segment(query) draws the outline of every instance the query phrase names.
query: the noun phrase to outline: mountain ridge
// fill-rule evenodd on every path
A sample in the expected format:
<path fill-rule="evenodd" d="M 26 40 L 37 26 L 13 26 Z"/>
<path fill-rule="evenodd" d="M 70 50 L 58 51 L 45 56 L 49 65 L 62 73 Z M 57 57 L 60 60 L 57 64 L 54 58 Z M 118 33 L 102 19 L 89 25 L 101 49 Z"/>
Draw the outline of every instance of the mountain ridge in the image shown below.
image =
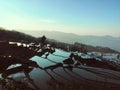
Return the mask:
<path fill-rule="evenodd" d="M 47 39 L 47 42 L 54 46 L 55 47 L 62 48 L 60 49 L 67 50 L 67 46 L 69 46 L 71 49 L 72 50 L 75 44 L 76 45 L 78 46 L 76 47 L 79 52 L 81 45 L 85 45 L 86 46 L 88 51 L 95 51 L 109 53 L 119 53 L 119 52 L 113 49 L 107 47 L 103 47 L 99 46 L 100 47 L 95 47 L 91 45 L 82 43 L 81 42 L 79 43 L 80 42 L 75 42 L 71 44 L 70 44 L 66 42 L 61 41 L 61 42 L 57 40 L 55 39 L 57 38 L 52 39 L 47 36 L 46 35 Z M 22 42 L 20 41 L 24 42 L 25 41 L 27 43 L 32 42 L 39 43 L 40 39 L 40 37 L 35 37 L 34 37 L 33 33 L 32 36 L 26 33 L 21 32 L 13 30 L 12 31 L 8 30 L 0 29 L 0 37 L 1 35 L 0 39 L 1 41 L 5 40 L 3 41 L 16 41 L 20 42 L 18 41 Z M 41 33 L 43 37 L 44 34 Z M 40 33 L 38 33 L 39 35 L 40 36 Z M 63 36 L 63 38 L 62 41 L 64 38 Z"/>
<path fill-rule="evenodd" d="M 46 35 L 48 38 L 53 39 L 67 43 L 74 44 L 72 43 L 76 42 L 82 43 L 95 46 L 99 46 L 108 47 L 118 51 L 120 51 L 120 37 L 114 37 L 109 35 L 103 36 L 86 35 L 79 35 L 71 33 L 67 33 L 56 31 L 28 31 L 30 32 L 25 32 L 34 36 L 37 36 L 38 37 L 42 35 Z"/>

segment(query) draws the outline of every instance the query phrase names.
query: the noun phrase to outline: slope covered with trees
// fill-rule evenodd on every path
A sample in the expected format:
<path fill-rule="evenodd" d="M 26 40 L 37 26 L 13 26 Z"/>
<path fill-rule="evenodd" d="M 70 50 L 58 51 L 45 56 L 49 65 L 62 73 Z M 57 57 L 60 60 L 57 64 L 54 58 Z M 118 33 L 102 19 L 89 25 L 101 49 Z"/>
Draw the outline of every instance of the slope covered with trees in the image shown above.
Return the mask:
<path fill-rule="evenodd" d="M 20 41 L 24 40 L 25 41 L 32 42 L 36 41 L 36 38 L 26 34 L 13 30 L 12 31 L 4 29 L 5 28 L 0 28 L 0 40 L 1 40 L 5 41 L 3 40 L 8 41 Z"/>

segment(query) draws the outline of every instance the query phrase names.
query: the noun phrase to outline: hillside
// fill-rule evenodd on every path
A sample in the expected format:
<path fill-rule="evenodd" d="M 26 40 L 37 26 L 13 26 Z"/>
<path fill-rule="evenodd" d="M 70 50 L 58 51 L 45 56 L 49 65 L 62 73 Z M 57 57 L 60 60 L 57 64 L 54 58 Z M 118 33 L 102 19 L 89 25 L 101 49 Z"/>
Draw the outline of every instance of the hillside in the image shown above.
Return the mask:
<path fill-rule="evenodd" d="M 21 40 L 29 42 L 35 42 L 36 40 L 36 38 L 30 35 L 26 34 L 13 30 L 12 31 L 3 29 L 4 28 L 0 28 L 0 40 L 3 41 L 23 41 Z"/>
<path fill-rule="evenodd" d="M 30 46 L 23 47 L 25 46 L 19 46 L 18 43 L 14 44 L 10 44 L 6 45 L 3 43 L 5 45 L 1 46 L 1 54 L 2 54 L 0 58 L 1 62 L 0 63 L 1 67 L 0 82 L 1 82 L 0 86 L 0 90 L 3 90 L 4 86 L 5 88 L 9 88 L 5 90 L 11 90 L 16 89 L 14 90 L 20 89 L 18 90 L 30 88 L 27 90 L 59 90 L 60 87 L 60 90 L 77 90 L 82 88 L 82 90 L 93 90 L 99 90 L 103 89 L 108 90 L 119 90 L 120 86 L 120 67 L 119 63 L 115 62 L 118 60 L 112 61 L 110 61 L 99 58 L 94 58 L 88 54 L 84 54 L 80 52 L 72 52 L 74 53 L 64 51 L 65 47 L 69 45 L 73 51 L 78 49 L 81 45 L 90 48 L 90 47 L 96 50 L 99 48 L 105 52 L 116 52 L 116 51 L 106 47 L 106 49 L 103 47 L 94 47 L 92 46 L 79 43 L 69 44 L 61 42 L 58 42 L 54 40 L 48 39 L 48 43 L 50 43 L 54 46 L 59 48 L 61 49 L 54 48 L 47 47 L 47 46 L 43 48 L 39 48 L 39 45 L 35 44 L 33 47 L 29 44 L 26 44 Z M 36 38 L 26 34 L 15 31 L 9 31 L 1 29 L 0 32 L 2 36 L 1 40 L 8 40 L 19 41 L 34 42 L 39 41 L 37 40 L 41 38 Z M 25 59 L 29 57 L 29 60 Z M 28 39 L 31 38 L 30 40 Z M 5 67 L 8 66 L 10 67 Z"/>
<path fill-rule="evenodd" d="M 0 28 L 0 40 L 5 41 L 18 41 L 33 42 L 39 42 L 39 39 L 41 38 L 34 37 L 30 35 L 16 31 L 12 30 L 13 31 L 6 30 L 2 28 Z M 99 46 L 95 47 L 91 45 L 81 44 L 83 43 L 78 43 L 77 45 L 77 49 L 80 49 L 81 45 L 85 45 L 87 49 L 87 51 L 94 51 L 112 53 L 118 53 L 118 52 L 109 48 L 105 47 L 101 47 Z M 48 40 L 48 43 L 52 44 L 54 46 L 62 49 L 67 50 L 67 46 L 70 46 L 71 48 L 74 47 L 74 42 L 73 44 L 69 44 L 66 42 L 67 43 L 62 43 L 66 40 L 62 39 L 64 41 L 58 42 L 59 41 L 55 41 L 59 38 L 57 37 L 53 39 L 46 39 Z M 43 35 L 44 35 L 46 34 L 39 33 L 38 34 L 42 36 Z M 48 35 L 46 35 L 48 38 L 51 38 L 52 36 L 51 37 Z M 73 39 L 68 39 L 68 41 L 71 41 Z M 66 39 L 67 41 L 67 38 Z"/>
<path fill-rule="evenodd" d="M 85 35 L 87 36 L 82 35 L 78 35 L 70 33 L 66 33 L 55 31 L 28 31 L 30 32 L 25 32 L 27 33 L 38 37 L 42 35 L 46 35 L 48 38 L 55 39 L 61 42 L 64 42 L 72 44 L 76 42 L 82 43 L 94 46 L 99 46 L 108 47 L 118 51 L 120 51 L 120 37 L 105 36 L 89 36 Z"/>

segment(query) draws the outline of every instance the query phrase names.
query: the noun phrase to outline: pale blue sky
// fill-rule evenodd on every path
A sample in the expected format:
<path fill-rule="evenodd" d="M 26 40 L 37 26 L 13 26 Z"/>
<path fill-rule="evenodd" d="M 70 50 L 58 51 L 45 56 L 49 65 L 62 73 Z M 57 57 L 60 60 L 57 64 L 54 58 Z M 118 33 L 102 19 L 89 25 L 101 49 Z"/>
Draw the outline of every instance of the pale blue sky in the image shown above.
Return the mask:
<path fill-rule="evenodd" d="M 23 30 L 47 30 L 67 32 L 79 34 L 84 35 L 105 35 L 120 36 L 120 0 L 0 0 L 0 26 L 3 27 L 10 29 Z"/>

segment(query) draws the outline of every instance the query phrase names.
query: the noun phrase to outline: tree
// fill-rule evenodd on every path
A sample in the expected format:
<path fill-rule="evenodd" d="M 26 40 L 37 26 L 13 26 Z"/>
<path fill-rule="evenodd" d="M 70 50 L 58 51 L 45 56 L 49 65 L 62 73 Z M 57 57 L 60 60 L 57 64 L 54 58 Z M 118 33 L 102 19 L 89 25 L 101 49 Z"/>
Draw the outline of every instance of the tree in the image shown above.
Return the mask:
<path fill-rule="evenodd" d="M 81 52 L 87 54 L 87 49 L 85 45 L 83 44 L 81 44 L 80 51 Z"/>
<path fill-rule="evenodd" d="M 46 38 L 44 34 L 41 38 L 40 45 L 41 43 L 41 48 L 43 48 L 45 44 Z"/>

